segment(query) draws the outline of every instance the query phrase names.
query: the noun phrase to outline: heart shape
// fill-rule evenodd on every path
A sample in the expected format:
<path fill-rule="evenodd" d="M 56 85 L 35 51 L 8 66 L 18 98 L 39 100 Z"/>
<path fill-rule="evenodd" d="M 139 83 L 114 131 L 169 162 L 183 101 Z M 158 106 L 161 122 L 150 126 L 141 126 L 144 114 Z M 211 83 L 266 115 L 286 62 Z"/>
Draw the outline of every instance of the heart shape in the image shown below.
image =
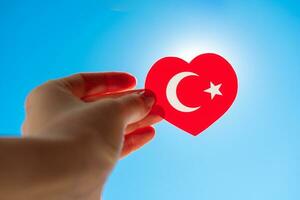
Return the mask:
<path fill-rule="evenodd" d="M 145 84 L 145 88 L 152 91 L 156 97 L 156 102 L 152 112 L 156 112 L 166 120 L 177 127 L 195 136 L 199 134 L 206 129 L 217 120 L 230 108 L 236 97 L 238 88 L 238 82 L 236 74 L 229 62 L 219 55 L 211 53 L 207 53 L 198 56 L 189 63 L 177 57 L 166 57 L 159 60 L 153 65 L 148 73 Z"/>

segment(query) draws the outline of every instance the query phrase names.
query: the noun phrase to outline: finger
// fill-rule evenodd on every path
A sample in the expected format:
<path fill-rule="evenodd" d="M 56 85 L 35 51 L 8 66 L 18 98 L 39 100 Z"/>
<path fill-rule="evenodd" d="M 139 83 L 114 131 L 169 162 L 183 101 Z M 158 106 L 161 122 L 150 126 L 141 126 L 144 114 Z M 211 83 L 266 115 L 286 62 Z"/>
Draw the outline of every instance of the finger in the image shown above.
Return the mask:
<path fill-rule="evenodd" d="M 137 129 L 148 126 L 152 125 L 159 122 L 163 119 L 160 115 L 151 110 L 149 114 L 146 117 L 139 121 L 132 124 L 129 124 L 126 128 L 125 133 L 127 134 L 136 130 Z M 142 92 L 144 90 L 140 89 L 137 89 L 139 90 L 132 90 L 114 93 L 106 94 L 103 95 L 103 94 L 98 95 L 89 97 L 90 98 L 85 98 L 84 101 L 89 102 L 98 101 L 96 100 L 107 98 L 117 98 L 126 95 L 134 93 Z"/>
<path fill-rule="evenodd" d="M 139 121 L 129 125 L 126 127 L 125 134 L 129 134 L 129 133 L 134 131 L 140 128 L 152 125 L 159 122 L 163 119 L 161 116 L 154 113 L 150 112 L 146 117 Z"/>
<path fill-rule="evenodd" d="M 81 73 L 70 76 L 65 78 L 59 79 L 57 81 L 63 84 L 67 88 L 76 96 L 80 98 L 101 94 L 120 91 L 124 91 L 133 88 L 136 84 L 136 79 L 131 75 L 127 73 L 119 72 L 110 72 L 108 73 Z"/>
<path fill-rule="evenodd" d="M 124 95 L 120 97 L 115 99 L 119 104 L 121 108 L 121 116 L 124 123 L 124 124 L 126 128 L 128 124 L 131 124 L 141 120 L 147 116 L 155 102 L 155 97 L 153 93 L 147 90 L 143 90 L 136 93 L 132 93 L 127 95 Z"/>
<path fill-rule="evenodd" d="M 86 102 L 91 102 L 96 101 L 100 99 L 107 98 L 115 98 L 119 97 L 133 93 L 135 93 L 143 91 L 142 89 L 136 89 L 134 90 L 119 91 L 112 93 L 103 93 L 105 94 L 101 93 L 97 94 L 84 97 L 81 99 L 84 100 Z"/>
<path fill-rule="evenodd" d="M 50 81 L 36 88 L 28 95 L 26 99 L 25 104 L 26 111 L 30 111 L 31 105 L 35 105 L 35 107 L 46 107 L 53 110 L 60 110 L 61 106 L 65 107 L 64 102 L 68 103 L 72 101 L 78 101 L 72 97 L 74 95 L 80 98 L 87 96 L 96 94 L 100 94 L 112 92 L 123 91 L 133 88 L 135 86 L 136 82 L 135 78 L 131 75 L 126 73 L 118 72 L 111 72 L 107 73 L 83 73 L 74 75 L 64 78 Z"/>
<path fill-rule="evenodd" d="M 152 140 L 155 134 L 155 131 L 153 127 L 149 126 L 149 127 L 142 128 L 135 131 L 125 136 L 125 138 L 123 146 L 120 157 L 122 158 L 135 151 L 143 146 L 151 140 Z"/>

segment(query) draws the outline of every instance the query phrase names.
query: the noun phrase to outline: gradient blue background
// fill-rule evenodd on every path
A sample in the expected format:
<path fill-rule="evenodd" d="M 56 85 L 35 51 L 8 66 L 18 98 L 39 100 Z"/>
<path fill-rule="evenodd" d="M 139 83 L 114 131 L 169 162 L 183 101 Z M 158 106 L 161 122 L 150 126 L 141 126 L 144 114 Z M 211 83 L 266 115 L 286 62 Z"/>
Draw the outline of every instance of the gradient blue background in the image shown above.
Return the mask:
<path fill-rule="evenodd" d="M 151 65 L 161 57 L 172 55 L 187 59 L 204 52 L 213 52 L 221 54 L 233 64 L 239 77 L 239 94 L 233 106 L 225 116 L 198 137 L 193 137 L 165 122 L 156 126 L 157 132 L 155 140 L 138 152 L 119 162 L 108 182 L 104 194 L 104 199 L 111 200 L 121 199 L 140 200 L 166 199 L 173 200 L 191 199 L 214 200 L 226 199 L 235 200 L 300 200 L 300 127 L 299 123 L 300 101 L 300 2 L 295 0 L 267 1 L 227 1 L 217 0 L 203 1 L 195 0 L 175 1 L 142 0 L 106 1 L 94 0 L 78 1 L 74 0 L 46 1 L 30 0 L 26 1 L 0 0 L 0 89 L 1 93 L 0 106 L 0 124 L 1 136 L 20 136 L 20 126 L 24 117 L 23 104 L 26 94 L 34 87 L 48 80 L 83 71 L 127 71 L 135 75 L 139 82 L 139 87 L 143 86 L 145 76 Z"/>

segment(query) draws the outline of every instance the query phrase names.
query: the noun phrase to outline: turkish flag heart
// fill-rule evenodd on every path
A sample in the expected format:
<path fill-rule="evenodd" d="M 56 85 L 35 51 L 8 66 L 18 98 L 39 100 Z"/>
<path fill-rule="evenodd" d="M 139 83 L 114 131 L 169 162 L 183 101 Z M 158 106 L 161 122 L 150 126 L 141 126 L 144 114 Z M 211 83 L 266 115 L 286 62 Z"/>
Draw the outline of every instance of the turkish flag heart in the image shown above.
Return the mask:
<path fill-rule="evenodd" d="M 238 87 L 238 82 L 236 74 L 231 65 L 222 57 L 216 54 L 208 53 L 197 56 L 189 63 L 179 58 L 173 57 L 166 57 L 159 60 L 153 65 L 148 74 L 146 79 L 145 88 L 151 90 L 155 94 L 157 102 L 152 111 L 160 115 L 166 120 L 179 128 L 195 136 L 199 134 L 206 129 L 224 114 L 230 107 L 236 98 Z"/>

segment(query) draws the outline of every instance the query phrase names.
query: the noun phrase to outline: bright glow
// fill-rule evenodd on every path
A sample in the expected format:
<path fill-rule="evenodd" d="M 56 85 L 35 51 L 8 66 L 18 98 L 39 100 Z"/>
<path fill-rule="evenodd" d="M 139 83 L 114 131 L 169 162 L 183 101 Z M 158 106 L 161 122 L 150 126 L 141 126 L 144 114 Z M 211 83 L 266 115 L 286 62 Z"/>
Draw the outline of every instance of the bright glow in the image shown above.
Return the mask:
<path fill-rule="evenodd" d="M 235 55 L 234 53 L 230 51 L 230 46 L 226 46 L 226 44 L 222 43 L 222 42 L 210 39 L 211 40 L 196 41 L 190 42 L 186 41 L 181 43 L 181 45 L 175 45 L 172 52 L 173 52 L 174 56 L 180 57 L 188 62 L 189 62 L 194 58 L 199 55 L 205 53 L 215 53 L 220 55 L 224 57 L 228 60 L 233 60 L 233 55 Z"/>
<path fill-rule="evenodd" d="M 163 56 L 173 56 L 181 58 L 188 62 L 192 61 L 195 57 L 201 54 L 208 53 L 215 53 L 223 57 L 232 65 L 236 72 L 238 76 L 239 80 L 243 80 L 243 87 L 246 88 L 251 87 L 251 84 L 247 84 L 253 82 L 253 77 L 251 69 L 252 68 L 246 67 L 250 59 L 244 55 L 250 55 L 250 50 L 244 47 L 238 38 L 234 38 L 226 37 L 223 33 L 223 35 L 212 36 L 208 35 L 200 36 L 198 38 L 194 35 L 191 37 L 186 37 L 179 39 L 179 37 L 175 38 L 174 40 L 170 40 L 168 44 L 166 44 L 166 49 L 164 49 Z"/>

